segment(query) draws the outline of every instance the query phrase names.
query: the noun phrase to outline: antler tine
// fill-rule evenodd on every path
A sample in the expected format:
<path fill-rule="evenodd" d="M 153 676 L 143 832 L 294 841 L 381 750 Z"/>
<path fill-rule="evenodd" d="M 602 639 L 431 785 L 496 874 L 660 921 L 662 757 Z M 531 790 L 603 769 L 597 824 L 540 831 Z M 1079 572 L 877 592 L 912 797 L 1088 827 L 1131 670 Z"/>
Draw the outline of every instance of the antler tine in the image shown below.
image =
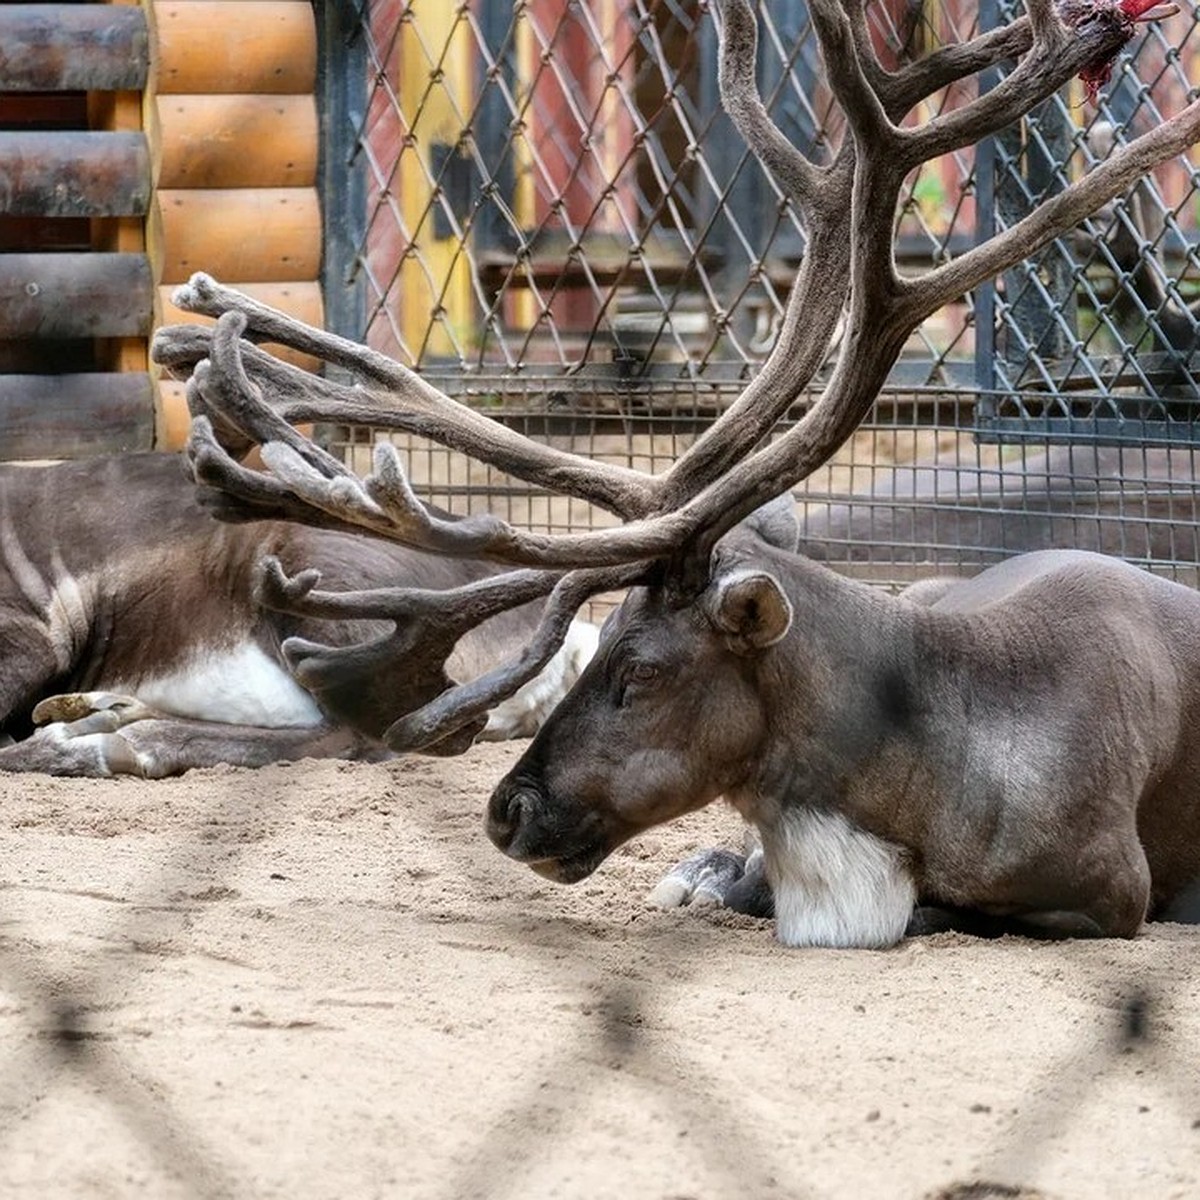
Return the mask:
<path fill-rule="evenodd" d="M 651 568 L 646 562 L 601 570 L 582 570 L 569 573 L 558 581 L 548 600 L 536 633 L 519 657 L 469 682 L 449 689 L 424 706 L 401 717 L 386 730 L 383 737 L 384 743 L 397 752 L 425 750 L 465 727 L 475 724 L 495 705 L 508 697 L 542 670 L 561 646 L 575 613 L 589 597 L 600 592 L 625 588 L 645 580 Z"/>
<path fill-rule="evenodd" d="M 842 109 L 860 155 L 866 145 L 877 151 L 877 158 L 886 158 L 885 150 L 897 139 L 898 131 L 889 118 L 859 55 L 859 48 L 851 19 L 840 0 L 809 0 L 810 17 L 825 63 L 827 81 Z M 873 53 L 868 61 L 874 61 Z"/>
<path fill-rule="evenodd" d="M 436 395 L 435 390 L 394 361 L 360 344 L 314 328 L 236 290 L 222 285 L 206 273 L 198 272 L 172 294 L 173 303 L 183 310 L 219 319 L 227 313 L 238 312 L 245 318 L 247 331 L 259 341 L 272 341 L 301 351 L 359 374 L 374 378 L 392 388 L 399 383 L 414 384 Z"/>
<path fill-rule="evenodd" d="M 320 581 L 320 572 L 309 568 L 289 577 L 276 557 L 269 556 L 261 560 L 255 598 L 267 608 L 297 616 L 337 619 L 355 618 L 400 621 L 432 618 L 455 633 L 455 639 L 490 617 L 546 596 L 563 577 L 563 573 L 526 569 L 504 572 L 451 589 L 439 590 L 397 587 L 335 593 L 316 590 Z"/>
<path fill-rule="evenodd" d="M 153 361 L 166 369 L 172 376 L 183 377 L 192 370 L 199 361 L 209 357 L 211 342 L 211 328 L 194 324 L 178 324 L 164 326 L 155 331 L 151 344 L 150 354 Z"/>
<path fill-rule="evenodd" d="M 284 445 L 318 474 L 326 478 L 351 480 L 357 484 L 357 479 L 340 460 L 329 454 L 299 432 L 263 400 L 261 390 L 250 379 L 243 365 L 241 336 L 246 327 L 246 318 L 241 312 L 228 312 L 219 318 L 211 338 L 210 371 L 200 386 L 207 408 L 266 448 L 270 444 Z"/>
<path fill-rule="evenodd" d="M 256 444 L 254 440 L 227 420 L 218 412 L 210 406 L 204 394 L 203 386 L 210 366 L 206 360 L 200 360 L 204 364 L 188 379 L 185 390 L 185 397 L 189 412 L 193 417 L 203 417 L 208 423 L 208 431 L 223 449 L 236 459 L 242 459 Z"/>
<path fill-rule="evenodd" d="M 223 520 L 237 522 L 271 519 L 293 520 L 320 527 L 346 531 L 361 530 L 356 526 L 313 508 L 300 500 L 280 481 L 267 474 L 244 467 L 233 458 L 215 433 L 209 419 L 203 415 L 194 417 L 184 453 L 193 477 L 200 486 L 199 497 L 201 504 Z"/>
<path fill-rule="evenodd" d="M 747 0 L 717 0 L 716 7 L 722 18 L 719 40 L 719 89 L 723 108 L 741 135 L 759 159 L 776 177 L 789 197 L 805 212 L 821 187 L 822 172 L 782 132 L 770 117 L 758 91 L 756 66 L 758 39 L 757 16 Z"/>
<path fill-rule="evenodd" d="M 890 117 L 896 116 L 889 109 L 889 95 L 897 77 L 886 70 L 879 61 L 873 46 L 866 16 L 866 0 L 844 0 L 844 10 L 849 23 L 850 31 L 859 64 L 871 88 L 879 97 Z"/>
<path fill-rule="evenodd" d="M 1016 68 L 997 85 L 967 103 L 915 127 L 901 129 L 898 141 L 897 161 L 905 173 L 922 163 L 976 142 L 1014 122 L 1097 60 L 1112 56 L 1130 39 L 1129 27 L 1116 17 L 1106 17 L 1104 8 L 1097 8 L 1095 17 L 1073 28 L 1069 34 L 1056 14 L 1051 0 L 1029 0 L 1029 18 L 1032 37 L 1031 50 L 1022 57 Z"/>
<path fill-rule="evenodd" d="M 1033 43 L 1033 29 L 1028 15 L 1007 24 L 981 34 L 965 42 L 948 44 L 891 74 L 884 71 L 876 86 L 893 121 L 897 121 L 915 105 L 932 94 L 968 76 L 977 74 L 1001 62 L 1015 60 L 1027 53 Z M 854 5 L 854 15 L 863 19 L 855 24 L 855 37 L 869 45 L 863 4 Z"/>
<path fill-rule="evenodd" d="M 949 263 L 904 283 L 902 295 L 907 310 L 906 319 L 916 322 L 954 298 L 1009 269 L 1131 187 L 1157 164 L 1170 157 L 1181 153 L 1200 140 L 1200 100 L 1194 101 L 1162 124 L 1138 136 L 1040 206 L 1016 224 Z"/>
<path fill-rule="evenodd" d="M 367 492 L 377 505 L 398 524 L 418 531 L 417 535 L 428 545 L 437 547 L 447 553 L 466 555 L 479 554 L 507 539 L 512 529 L 492 514 L 477 514 L 452 520 L 438 517 L 421 502 L 411 487 L 396 449 L 391 443 L 384 442 L 376 445 L 374 457 L 375 472 L 364 481 Z"/>
<path fill-rule="evenodd" d="M 626 519 L 640 517 L 653 509 L 653 481 L 640 471 L 602 463 L 531 441 L 498 422 L 450 398 L 404 366 L 364 346 L 311 327 L 218 283 L 202 273 L 174 293 L 178 307 L 213 317 L 236 311 L 246 317 L 248 331 L 264 340 L 277 342 L 310 353 L 386 390 L 386 395 L 375 394 L 382 409 L 372 423 L 387 428 L 386 407 L 406 406 L 402 421 L 411 423 L 417 413 L 438 419 L 441 429 L 451 431 L 454 446 L 521 479 L 584 499 Z M 173 338 L 158 339 L 155 352 L 178 358 L 180 347 Z M 334 408 L 321 419 L 338 422 L 344 419 Z"/>

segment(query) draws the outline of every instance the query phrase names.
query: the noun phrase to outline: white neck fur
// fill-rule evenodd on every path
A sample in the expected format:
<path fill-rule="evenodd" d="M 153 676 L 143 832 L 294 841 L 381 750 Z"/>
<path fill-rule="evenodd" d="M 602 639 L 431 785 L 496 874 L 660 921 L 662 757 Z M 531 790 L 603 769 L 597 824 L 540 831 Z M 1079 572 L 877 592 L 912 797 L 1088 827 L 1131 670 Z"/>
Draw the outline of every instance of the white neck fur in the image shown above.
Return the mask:
<path fill-rule="evenodd" d="M 916 887 L 901 848 L 857 827 L 840 814 L 800 808 L 785 815 L 776 827 L 762 832 L 767 874 L 774 894 L 777 939 L 787 946 L 885 948 L 901 940 L 916 900 Z"/>

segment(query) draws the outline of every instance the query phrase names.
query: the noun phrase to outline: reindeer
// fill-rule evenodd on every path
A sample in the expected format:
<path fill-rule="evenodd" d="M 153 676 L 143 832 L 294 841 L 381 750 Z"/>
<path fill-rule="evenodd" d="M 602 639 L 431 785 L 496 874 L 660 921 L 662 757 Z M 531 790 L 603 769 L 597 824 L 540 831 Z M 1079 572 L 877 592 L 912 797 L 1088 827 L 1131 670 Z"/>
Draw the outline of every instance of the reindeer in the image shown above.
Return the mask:
<path fill-rule="evenodd" d="M 1131 935 L 1200 872 L 1200 742 L 1200 596 L 1096 553 L 1047 551 L 1018 557 L 916 603 L 867 589 L 796 553 L 774 521 L 738 525 L 826 461 L 869 411 L 912 330 L 924 317 L 1058 237 L 1200 135 L 1200 100 L 1135 139 L 1010 228 L 921 276 L 900 276 L 893 257 L 894 214 L 905 177 L 919 165 L 1005 127 L 1081 71 L 1093 82 L 1134 31 L 1134 17 L 1116 4 L 1029 0 L 1027 17 L 889 72 L 876 60 L 862 0 L 810 0 L 809 10 L 845 134 L 824 160 L 810 161 L 774 127 L 755 89 L 756 26 L 749 0 L 721 0 L 720 86 L 726 110 L 803 218 L 808 241 L 774 352 L 742 395 L 670 469 L 656 477 L 537 445 L 457 404 L 410 371 L 355 343 L 300 325 L 200 275 L 176 296 L 183 307 L 218 318 L 214 327 L 161 330 L 153 352 L 170 369 L 191 373 L 191 468 L 226 516 L 352 526 L 445 556 L 481 556 L 514 569 L 415 603 L 413 591 L 339 593 L 317 589 L 311 574 L 276 572 L 263 602 L 306 618 L 400 615 L 411 638 L 456 636 L 486 617 L 545 596 L 539 626 L 518 657 L 397 717 L 379 736 L 391 751 L 414 750 L 460 734 L 534 675 L 557 650 L 580 603 L 598 591 L 633 587 L 599 652 L 488 802 L 486 831 L 505 854 L 562 883 L 585 878 L 626 838 L 726 794 L 760 830 L 779 937 L 790 945 L 887 946 L 903 935 L 918 904 L 1056 934 Z M 492 516 L 446 520 L 417 503 L 394 450 L 382 443 L 365 481 L 296 432 L 296 421 L 353 422 L 418 432 L 535 484 L 600 505 L 623 519 L 619 527 L 555 536 L 518 530 Z M 1009 60 L 1020 60 L 1004 81 L 951 112 L 905 124 L 931 93 Z M 256 341 L 278 341 L 324 358 L 352 376 L 351 384 L 307 377 L 259 351 Z M 765 439 L 825 361 L 838 322 L 843 329 L 829 382 L 798 423 L 772 442 Z M 230 431 L 260 445 L 268 473 L 248 471 L 224 448 Z M 298 647 L 292 668 L 354 658 L 357 647 Z"/>
<path fill-rule="evenodd" d="M 439 557 L 351 530 L 319 529 L 283 522 L 224 525 L 204 510 L 179 455 L 140 454 L 40 467 L 0 467 L 0 739 L 0 770 L 80 775 L 132 774 L 156 778 L 219 762 L 251 766 L 310 755 L 367 758 L 385 753 L 376 738 L 398 712 L 435 697 L 454 678 L 467 679 L 519 649 L 540 615 L 537 603 L 503 613 L 448 645 L 435 640 L 433 662 L 388 621 L 360 611 L 348 620 L 316 620 L 269 600 L 280 572 L 314 570 L 341 589 L 377 588 L 384 583 L 424 589 L 466 588 L 496 574 L 498 567 L 480 559 Z M 530 735 L 579 673 L 596 644 L 596 627 L 578 620 L 548 668 L 482 721 L 432 748 L 437 753 L 457 752 L 477 733 L 489 739 Z M 318 631 L 325 642 L 357 645 L 354 654 L 324 662 L 305 639 Z"/>

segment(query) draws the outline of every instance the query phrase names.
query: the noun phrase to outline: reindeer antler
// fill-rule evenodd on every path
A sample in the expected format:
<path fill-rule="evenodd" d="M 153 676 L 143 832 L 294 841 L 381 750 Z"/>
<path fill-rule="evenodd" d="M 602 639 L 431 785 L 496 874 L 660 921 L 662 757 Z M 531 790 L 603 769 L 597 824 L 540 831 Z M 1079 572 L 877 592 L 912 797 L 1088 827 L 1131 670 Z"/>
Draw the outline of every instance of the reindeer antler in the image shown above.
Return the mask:
<path fill-rule="evenodd" d="M 481 594 L 492 604 L 550 595 L 537 636 L 516 663 L 449 691 L 415 714 L 400 714 L 384 736 L 396 749 L 422 746 L 464 727 L 535 672 L 559 644 L 571 614 L 590 594 L 645 577 L 651 562 L 707 555 L 718 538 L 759 506 L 809 475 L 841 445 L 869 411 L 913 328 L 940 307 L 1021 261 L 1200 137 L 1199 100 L 1046 201 L 1017 225 L 919 277 L 901 276 L 893 258 L 895 214 L 906 175 L 926 161 L 977 141 L 1017 120 L 1075 76 L 1111 58 L 1131 35 L 1132 21 L 1113 0 L 1072 1 L 1069 32 L 1051 0 L 1027 0 L 1028 17 L 888 72 L 871 46 L 863 0 L 810 0 L 809 12 L 846 132 L 828 163 L 812 162 L 775 127 L 755 87 L 757 21 L 749 0 L 716 0 L 721 23 L 720 90 L 731 119 L 797 210 L 806 233 L 805 255 L 787 304 L 778 343 L 762 370 L 715 424 L 664 475 L 652 476 L 545 447 L 453 401 L 413 372 L 363 346 L 308 327 L 198 275 L 174 297 L 181 307 L 219 318 L 214 331 L 170 327 L 156 338 L 155 358 L 192 375 L 189 396 L 196 418 L 190 450 L 198 479 L 222 492 L 227 510 L 251 517 L 278 516 L 362 530 L 443 554 L 476 554 L 529 569 L 490 579 L 482 590 L 421 597 L 417 613 L 404 590 L 333 598 L 314 592 L 305 578 L 264 588 L 266 603 L 298 605 L 311 615 L 383 612 L 397 622 L 477 619 Z M 290 428 L 297 421 L 359 423 L 418 433 L 535 485 L 593 502 L 625 520 L 618 528 L 551 536 L 520 530 L 494 517 L 444 519 L 415 497 L 393 450 L 380 447 L 373 474 L 362 480 Z M 1015 57 L 1019 63 L 1002 82 L 958 108 L 914 125 L 911 111 L 931 93 Z M 829 383 L 797 424 L 771 445 L 761 444 L 825 362 L 839 322 L 844 328 Z M 350 372 L 354 385 L 315 379 L 269 357 L 252 343 L 269 340 L 302 350 Z M 248 471 L 226 451 L 248 441 L 260 443 L 270 474 Z M 318 666 L 321 648 L 299 650 Z"/>

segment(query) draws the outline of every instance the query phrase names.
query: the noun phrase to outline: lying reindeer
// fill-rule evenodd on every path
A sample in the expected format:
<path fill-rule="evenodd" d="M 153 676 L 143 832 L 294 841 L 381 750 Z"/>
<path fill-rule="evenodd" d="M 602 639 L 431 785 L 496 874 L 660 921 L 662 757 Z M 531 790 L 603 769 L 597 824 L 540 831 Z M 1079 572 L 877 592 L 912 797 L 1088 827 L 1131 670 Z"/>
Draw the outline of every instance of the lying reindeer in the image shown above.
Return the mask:
<path fill-rule="evenodd" d="M 287 596 L 272 594 L 273 572 L 316 568 L 325 580 L 344 590 L 393 586 L 439 590 L 463 587 L 497 574 L 498 568 L 477 559 L 440 557 L 350 531 L 310 528 L 285 522 L 222 525 L 203 509 L 179 455 L 139 454 L 43 467 L 0 466 L 0 738 L 14 743 L 0 749 L 0 769 L 83 775 L 131 774 L 158 777 L 217 762 L 251 766 L 306 756 L 373 757 L 385 752 L 377 739 L 399 712 L 432 699 L 455 679 L 471 679 L 518 649 L 541 617 L 538 603 L 506 612 L 458 640 L 444 672 L 436 651 L 451 648 L 409 643 L 389 622 L 369 619 L 320 620 L 287 612 Z M 489 738 L 529 736 L 577 676 L 595 646 L 596 629 L 580 620 L 546 670 L 483 722 L 432 749 L 457 753 L 478 733 Z M 314 649 L 305 639 L 318 634 L 326 647 L 296 670 L 296 656 Z"/>
<path fill-rule="evenodd" d="M 506 854 L 563 883 L 585 878 L 617 845 L 653 826 L 725 795 L 761 835 L 763 872 L 752 870 L 719 896 L 735 908 L 764 915 L 774 911 L 779 939 L 788 945 L 887 946 L 912 930 L 935 929 L 947 914 L 913 909 L 918 904 L 978 914 L 966 927 L 983 932 L 990 916 L 1009 920 L 996 927 L 1046 935 L 1131 936 L 1148 915 L 1162 915 L 1200 873 L 1200 593 L 1087 551 L 1046 551 L 1015 557 L 966 581 L 944 581 L 918 604 L 845 579 L 817 563 L 745 535 L 732 535 L 719 547 L 708 587 L 682 604 L 667 585 L 639 591 L 616 614 L 594 661 L 490 799 L 487 833 Z"/>
<path fill-rule="evenodd" d="M 670 469 L 655 477 L 537 445 L 461 406 L 422 378 L 366 348 L 300 325 L 201 276 L 176 295 L 180 306 L 218 318 L 212 330 L 162 330 L 153 351 L 171 370 L 192 370 L 192 460 L 198 477 L 241 515 L 348 525 L 451 556 L 485 557 L 518 568 L 483 582 L 489 605 L 451 589 L 403 623 L 414 639 L 476 624 L 480 615 L 547 597 L 539 624 L 518 658 L 397 718 L 380 736 L 396 752 L 460 737 L 551 659 L 580 604 L 595 593 L 636 584 L 598 654 L 489 802 L 488 831 L 506 853 L 565 883 L 585 877 L 625 838 L 726 793 L 759 828 L 781 936 L 790 943 L 885 945 L 901 937 L 918 900 L 1054 933 L 1132 935 L 1147 912 L 1162 911 L 1200 871 L 1200 596 L 1091 552 L 1041 552 L 1002 563 L 917 605 L 851 581 L 737 525 L 828 460 L 869 412 L 915 327 L 930 314 L 1035 252 L 1200 137 L 1199 99 L 1038 204 L 1022 220 L 921 274 L 901 275 L 893 256 L 898 198 L 913 170 L 1008 126 L 1082 71 L 1096 87 L 1146 5 L 1028 0 L 1025 17 L 890 72 L 879 63 L 861 0 L 808 0 L 831 99 L 841 111 L 840 140 L 813 162 L 773 125 L 755 86 L 756 18 L 749 0 L 721 0 L 720 94 L 733 122 L 770 169 L 805 227 L 806 246 L 774 351 L 743 393 Z M 597 504 L 620 517 L 620 526 L 555 536 L 516 529 L 494 518 L 441 519 L 417 505 L 394 452 L 381 446 L 373 475 L 361 481 L 291 427 L 306 420 L 357 423 L 421 433 L 530 483 Z M 416 596 L 316 593 L 309 575 L 277 573 L 272 595 L 297 616 L 393 613 Z M 354 381 L 314 380 L 258 351 L 257 340 L 287 344 L 339 365 Z M 226 453 L 217 429 L 228 425 L 262 446 L 269 475 L 248 471 Z M 767 437 L 823 367 L 838 329 L 836 357 L 820 396 L 789 430 Z M 951 111 L 924 101 L 961 80 L 967 100 Z M 289 658 L 297 674 L 323 661 L 323 648 L 305 645 Z M 975 87 L 976 74 L 1015 59 L 1017 64 L 996 87 Z"/>

